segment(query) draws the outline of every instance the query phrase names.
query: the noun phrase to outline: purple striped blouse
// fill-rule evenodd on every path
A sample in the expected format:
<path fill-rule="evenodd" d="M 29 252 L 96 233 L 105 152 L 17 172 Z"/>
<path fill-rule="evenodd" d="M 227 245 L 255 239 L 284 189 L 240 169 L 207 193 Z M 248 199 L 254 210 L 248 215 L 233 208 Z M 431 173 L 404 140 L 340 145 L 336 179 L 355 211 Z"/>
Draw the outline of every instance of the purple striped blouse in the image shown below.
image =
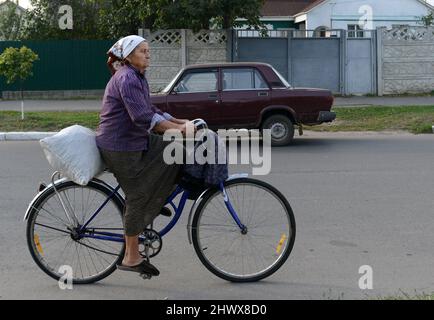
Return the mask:
<path fill-rule="evenodd" d="M 126 65 L 117 71 L 110 80 L 106 87 L 104 96 L 99 125 L 96 134 L 96 140 L 97 146 L 103 149 L 111 151 L 142 151 L 148 149 L 149 134 L 155 125 L 164 120 L 169 120 L 173 118 L 168 114 L 164 113 L 153 105 L 151 101 L 148 83 L 144 75 L 131 65 Z"/>

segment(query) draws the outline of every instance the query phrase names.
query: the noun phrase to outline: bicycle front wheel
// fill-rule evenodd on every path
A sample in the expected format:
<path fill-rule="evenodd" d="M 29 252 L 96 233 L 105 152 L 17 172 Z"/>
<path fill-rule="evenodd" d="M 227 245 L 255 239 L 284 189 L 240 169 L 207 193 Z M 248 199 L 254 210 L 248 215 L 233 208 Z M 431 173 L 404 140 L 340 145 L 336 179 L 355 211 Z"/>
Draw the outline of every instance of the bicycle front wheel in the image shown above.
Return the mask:
<path fill-rule="evenodd" d="M 106 277 L 116 270 L 116 264 L 122 257 L 124 253 L 124 243 L 103 240 L 105 234 L 118 234 L 123 235 L 123 225 L 122 221 L 123 205 L 120 200 L 114 197 L 105 205 L 96 217 L 80 235 L 76 233 L 105 201 L 113 191 L 99 183 L 92 181 L 86 186 L 81 186 L 69 181 L 56 185 L 58 195 L 52 187 L 43 192 L 32 207 L 27 224 L 27 241 L 30 252 L 34 260 L 41 269 L 51 277 L 57 280 L 64 278 L 66 270 L 70 270 L 72 274 L 72 284 L 89 284 L 100 280 Z M 102 235 L 101 240 L 92 236 L 96 234 Z M 69 213 L 69 218 L 65 211 L 65 207 Z"/>
<path fill-rule="evenodd" d="M 192 237 L 195 250 L 199 258 L 208 270 L 223 279 L 233 282 L 253 282 L 266 278 L 278 270 L 287 260 L 294 245 L 296 229 L 293 212 L 286 198 L 275 188 L 264 182 L 248 178 L 239 178 L 225 182 L 225 187 L 228 198 L 239 219 L 246 229 L 241 230 L 225 205 L 224 196 L 220 190 L 212 190 L 205 194 L 194 215 L 192 225 Z"/>

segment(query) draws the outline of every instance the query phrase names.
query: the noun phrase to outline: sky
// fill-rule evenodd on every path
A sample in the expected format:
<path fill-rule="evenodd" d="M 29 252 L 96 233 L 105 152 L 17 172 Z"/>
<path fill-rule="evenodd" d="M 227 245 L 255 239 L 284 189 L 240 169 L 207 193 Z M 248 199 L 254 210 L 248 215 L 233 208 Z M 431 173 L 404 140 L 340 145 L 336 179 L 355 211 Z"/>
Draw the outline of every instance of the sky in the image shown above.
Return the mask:
<path fill-rule="evenodd" d="M 25 8 L 28 8 L 30 3 L 30 0 L 19 0 L 20 7 L 21 6 Z"/>

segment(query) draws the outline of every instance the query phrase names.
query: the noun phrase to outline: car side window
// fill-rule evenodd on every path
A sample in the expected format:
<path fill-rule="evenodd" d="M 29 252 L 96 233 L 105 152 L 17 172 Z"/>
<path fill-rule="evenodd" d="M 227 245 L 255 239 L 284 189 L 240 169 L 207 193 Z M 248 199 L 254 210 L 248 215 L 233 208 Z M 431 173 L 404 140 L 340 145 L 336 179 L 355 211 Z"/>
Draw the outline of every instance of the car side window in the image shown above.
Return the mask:
<path fill-rule="evenodd" d="M 178 93 L 213 92 L 218 90 L 217 84 L 218 74 L 216 71 L 207 71 L 203 72 L 194 72 L 188 73 L 180 80 L 174 90 Z"/>
<path fill-rule="evenodd" d="M 244 90 L 265 89 L 269 88 L 267 84 L 260 73 L 256 70 L 251 68 L 243 68 L 235 69 L 237 68 L 229 69 L 223 69 L 223 90 Z"/>
<path fill-rule="evenodd" d="M 256 70 L 255 71 L 255 89 L 267 89 L 269 88 L 266 82 L 260 73 Z"/>

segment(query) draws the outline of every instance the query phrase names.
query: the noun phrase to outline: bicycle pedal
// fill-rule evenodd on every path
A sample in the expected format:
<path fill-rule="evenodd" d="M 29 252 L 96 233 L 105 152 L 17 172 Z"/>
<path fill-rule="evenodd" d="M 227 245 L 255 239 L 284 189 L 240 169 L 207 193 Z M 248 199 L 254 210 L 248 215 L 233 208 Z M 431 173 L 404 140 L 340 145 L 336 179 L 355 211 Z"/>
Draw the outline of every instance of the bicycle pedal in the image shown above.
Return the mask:
<path fill-rule="evenodd" d="M 149 280 L 153 277 L 152 276 L 151 274 L 143 273 L 139 275 L 145 280 Z"/>

